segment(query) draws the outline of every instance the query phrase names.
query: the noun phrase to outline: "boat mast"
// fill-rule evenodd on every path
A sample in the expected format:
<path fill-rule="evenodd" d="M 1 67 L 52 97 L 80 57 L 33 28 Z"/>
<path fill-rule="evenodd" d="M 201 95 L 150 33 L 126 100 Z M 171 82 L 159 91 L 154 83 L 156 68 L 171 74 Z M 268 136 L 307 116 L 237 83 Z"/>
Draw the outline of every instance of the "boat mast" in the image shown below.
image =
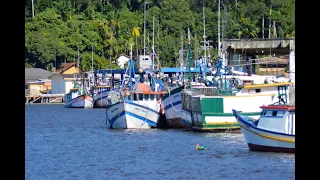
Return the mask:
<path fill-rule="evenodd" d="M 203 37 L 204 39 L 204 72 L 203 77 L 204 75 L 204 80 L 206 80 L 206 68 L 207 64 L 206 59 L 206 42 L 205 27 L 205 13 L 204 2 L 203 5 L 203 19 L 204 33 Z"/>
<path fill-rule="evenodd" d="M 184 51 L 183 48 L 183 34 L 181 30 L 181 45 L 180 43 L 181 49 L 179 50 L 179 54 L 180 70 L 180 76 L 183 84 L 185 83 L 184 80 L 184 75 L 185 75 L 184 71 L 186 66 L 184 66 L 188 63 L 184 62 L 183 51 Z"/>
<path fill-rule="evenodd" d="M 133 58 L 132 53 L 132 45 L 130 42 L 130 52 L 129 67 L 129 78 L 130 86 L 129 91 L 130 89 L 130 99 L 133 100 L 133 95 L 132 91 L 133 89 L 132 78 L 131 76 L 133 72 L 132 71 L 134 67 L 133 68 L 133 63 L 132 56 Z M 133 79 L 135 77 L 134 75 Z"/>
<path fill-rule="evenodd" d="M 220 48 L 220 0 L 218 0 L 218 57 L 220 57 L 221 56 L 220 51 L 221 51 Z"/>
<path fill-rule="evenodd" d="M 191 45 L 190 31 L 188 27 L 188 49 L 187 53 L 188 67 L 188 89 L 192 88 L 191 87 L 191 72 L 192 60 Z"/>
<path fill-rule="evenodd" d="M 160 71 L 160 58 L 159 60 L 160 56 L 160 52 L 159 37 L 159 21 L 158 19 L 158 22 L 157 31 L 158 29 L 157 34 L 157 42 L 158 40 L 157 45 L 158 43 L 157 50 L 157 67 Z"/>
<path fill-rule="evenodd" d="M 142 55 L 145 55 L 145 40 L 146 34 L 145 33 L 146 29 L 145 31 L 146 27 L 146 0 L 144 0 L 144 49 L 143 50 L 144 54 Z"/>
<path fill-rule="evenodd" d="M 154 56 L 155 58 L 154 53 L 155 53 L 154 50 L 154 15 L 153 18 L 153 38 L 152 51 L 152 70 L 154 70 Z"/>

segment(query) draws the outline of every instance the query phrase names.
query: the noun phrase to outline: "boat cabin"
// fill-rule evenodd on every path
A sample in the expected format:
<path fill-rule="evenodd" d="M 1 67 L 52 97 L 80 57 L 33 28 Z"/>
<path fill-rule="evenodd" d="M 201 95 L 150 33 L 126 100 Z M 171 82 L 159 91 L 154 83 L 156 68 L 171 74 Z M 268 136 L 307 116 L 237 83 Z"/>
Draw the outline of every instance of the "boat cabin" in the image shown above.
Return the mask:
<path fill-rule="evenodd" d="M 65 101 L 67 102 L 81 95 L 81 93 L 79 89 L 80 88 L 71 88 L 69 94 L 68 92 L 65 96 Z"/>
<path fill-rule="evenodd" d="M 295 106 L 281 105 L 270 105 L 266 106 L 261 106 L 262 110 L 261 115 L 258 121 L 257 127 L 267 130 L 274 131 L 287 134 L 295 135 Z"/>
<path fill-rule="evenodd" d="M 113 86 L 101 85 L 100 86 L 96 86 L 94 89 L 94 94 L 98 94 L 105 91 L 110 91 L 112 87 Z"/>
<path fill-rule="evenodd" d="M 138 83 L 136 89 L 137 87 L 137 91 L 133 92 L 131 97 L 130 95 L 129 98 L 130 99 L 134 101 L 159 101 L 161 99 L 165 92 L 163 91 L 152 91 L 150 86 L 146 84 L 140 83 Z"/>

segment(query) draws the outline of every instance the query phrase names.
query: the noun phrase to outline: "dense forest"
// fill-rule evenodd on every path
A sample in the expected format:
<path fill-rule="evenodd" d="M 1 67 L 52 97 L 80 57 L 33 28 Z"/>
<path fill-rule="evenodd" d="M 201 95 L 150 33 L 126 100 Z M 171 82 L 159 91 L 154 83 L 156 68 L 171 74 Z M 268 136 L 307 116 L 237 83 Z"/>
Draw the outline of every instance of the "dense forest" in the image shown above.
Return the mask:
<path fill-rule="evenodd" d="M 209 51 L 214 60 L 217 56 L 218 28 L 218 0 L 25 0 L 25 67 L 35 67 L 47 69 L 57 66 L 64 62 L 74 62 L 78 57 L 79 50 L 80 66 L 83 71 L 90 69 L 93 55 L 93 63 L 94 69 L 119 68 L 114 62 L 122 54 L 129 55 L 131 43 L 134 55 L 143 54 L 145 45 L 145 54 L 152 52 L 152 46 L 153 42 L 162 67 L 176 67 L 179 62 L 179 50 L 183 41 L 184 50 L 187 46 L 187 32 L 190 28 L 193 58 L 197 58 L 204 54 L 199 48 L 203 39 L 204 28 L 203 23 L 205 19 L 205 29 L 206 39 L 213 48 Z M 221 39 L 258 38 L 269 38 L 269 34 L 274 38 L 295 37 L 295 0 L 220 0 L 220 19 Z M 144 16 L 146 16 L 146 23 L 144 28 Z"/>

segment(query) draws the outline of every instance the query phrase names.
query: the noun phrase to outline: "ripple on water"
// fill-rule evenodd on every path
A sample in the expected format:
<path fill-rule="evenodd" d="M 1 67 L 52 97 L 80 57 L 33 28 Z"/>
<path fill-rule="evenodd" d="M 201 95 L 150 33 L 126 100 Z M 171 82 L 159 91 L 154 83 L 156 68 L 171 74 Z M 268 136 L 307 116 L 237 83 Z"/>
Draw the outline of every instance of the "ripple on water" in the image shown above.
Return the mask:
<path fill-rule="evenodd" d="M 65 108 L 61 105 L 26 105 L 25 110 L 25 176 L 27 180 L 50 179 L 176 179 L 277 179 L 295 179 L 295 155 L 283 153 L 266 153 L 250 151 L 241 133 L 203 133 L 180 129 L 120 130 L 108 129 L 105 125 L 105 109 L 71 109 Z M 204 145 L 208 149 L 201 151 L 195 149 L 196 144 Z"/>

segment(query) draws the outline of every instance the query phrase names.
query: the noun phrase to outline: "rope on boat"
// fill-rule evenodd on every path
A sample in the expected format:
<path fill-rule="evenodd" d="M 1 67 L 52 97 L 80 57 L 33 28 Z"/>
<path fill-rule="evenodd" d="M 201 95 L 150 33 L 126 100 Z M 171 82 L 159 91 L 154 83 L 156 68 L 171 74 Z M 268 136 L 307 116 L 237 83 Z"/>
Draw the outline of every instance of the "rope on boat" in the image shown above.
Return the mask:
<path fill-rule="evenodd" d="M 229 133 L 227 132 L 231 133 L 232 130 L 231 125 L 230 125 L 226 131 L 223 133 Z"/>

